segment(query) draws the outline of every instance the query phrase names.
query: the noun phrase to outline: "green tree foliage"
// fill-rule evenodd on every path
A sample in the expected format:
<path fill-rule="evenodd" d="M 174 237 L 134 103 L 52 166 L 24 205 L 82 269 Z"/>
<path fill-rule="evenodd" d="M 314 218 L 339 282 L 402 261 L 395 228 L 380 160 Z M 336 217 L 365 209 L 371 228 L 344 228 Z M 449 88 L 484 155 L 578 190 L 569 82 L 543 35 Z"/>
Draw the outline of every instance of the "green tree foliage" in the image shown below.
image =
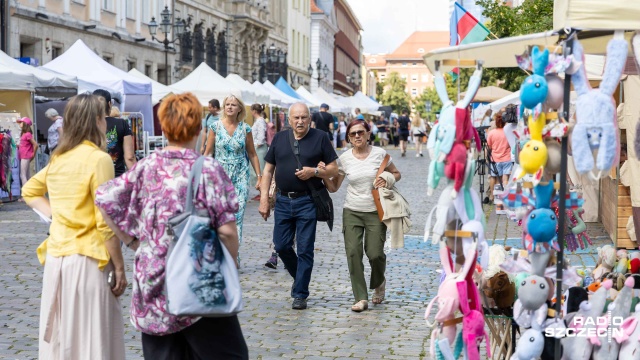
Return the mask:
<path fill-rule="evenodd" d="M 535 33 L 552 30 L 553 26 L 553 0 L 525 0 L 520 6 L 513 8 L 502 5 L 502 1 L 488 0 L 477 0 L 476 3 L 484 8 L 483 15 L 490 20 L 485 25 L 493 34 L 499 38 L 505 38 Z M 511 91 L 517 91 L 527 74 L 519 68 L 498 68 L 494 69 L 486 69 L 482 80 L 488 79 L 489 85 L 495 85 L 498 80 L 500 81 L 500 86 Z M 517 54 L 502 54 L 505 56 L 514 56 Z"/>
<path fill-rule="evenodd" d="M 414 99 L 413 103 L 415 106 L 417 111 L 423 119 L 427 119 L 432 122 L 436 120 L 436 116 L 440 111 L 443 105 L 437 93 L 435 86 L 427 88 L 421 95 Z M 456 79 L 449 73 L 445 74 L 445 81 L 449 99 L 455 103 L 458 99 L 458 85 L 461 93 L 465 92 L 469 83 L 469 79 L 474 70 L 472 69 L 461 69 L 460 74 Z M 431 101 L 431 112 L 426 112 L 426 102 Z M 483 75 L 483 85 L 491 79 Z"/>
<path fill-rule="evenodd" d="M 391 72 L 385 80 L 383 84 L 384 90 L 383 94 L 380 97 L 380 101 L 383 105 L 391 107 L 394 112 L 400 112 L 404 109 L 408 109 L 410 104 L 410 95 L 405 91 L 406 85 L 406 80 L 402 79 L 397 72 Z"/>
<path fill-rule="evenodd" d="M 378 81 L 376 83 L 376 99 L 381 99 L 381 97 L 384 91 L 384 82 Z M 378 71 L 376 70 L 374 70 L 374 75 L 377 80 L 378 78 Z"/>

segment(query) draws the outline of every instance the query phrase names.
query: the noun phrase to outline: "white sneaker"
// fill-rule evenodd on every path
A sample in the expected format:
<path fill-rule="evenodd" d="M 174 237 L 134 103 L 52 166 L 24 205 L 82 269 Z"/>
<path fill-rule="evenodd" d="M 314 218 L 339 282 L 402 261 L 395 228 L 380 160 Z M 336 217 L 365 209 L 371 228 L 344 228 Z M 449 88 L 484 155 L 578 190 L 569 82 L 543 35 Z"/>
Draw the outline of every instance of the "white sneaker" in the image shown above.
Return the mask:
<path fill-rule="evenodd" d="M 417 154 L 414 156 L 419 157 L 420 157 L 420 154 Z"/>

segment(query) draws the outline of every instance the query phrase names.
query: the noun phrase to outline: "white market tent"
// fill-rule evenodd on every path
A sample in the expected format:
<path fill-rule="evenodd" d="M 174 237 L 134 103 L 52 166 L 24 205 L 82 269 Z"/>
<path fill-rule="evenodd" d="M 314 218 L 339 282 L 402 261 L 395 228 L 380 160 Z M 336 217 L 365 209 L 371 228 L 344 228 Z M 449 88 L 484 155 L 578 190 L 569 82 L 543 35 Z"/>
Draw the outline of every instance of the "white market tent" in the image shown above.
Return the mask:
<path fill-rule="evenodd" d="M 242 91 L 242 99 L 246 105 L 251 105 L 255 103 L 264 104 L 269 103 L 269 98 L 262 95 L 258 95 L 253 88 L 250 83 L 249 83 L 237 74 L 228 74 L 225 79 L 237 87 Z"/>
<path fill-rule="evenodd" d="M 187 76 L 180 81 L 171 85 L 171 87 L 184 92 L 192 92 L 198 99 L 203 106 L 207 106 L 210 99 L 217 99 L 222 103 L 224 98 L 230 95 L 234 95 L 244 101 L 241 89 L 228 81 L 205 63 L 203 62 Z"/>
<path fill-rule="evenodd" d="M 324 103 L 324 101 L 310 93 L 307 89 L 302 86 L 300 86 L 296 91 L 297 94 L 306 101 L 310 103 L 313 107 L 320 107 L 320 105 Z"/>
<path fill-rule="evenodd" d="M 55 73 L 44 68 L 40 68 L 25 64 L 11 57 L 0 50 L 0 64 L 21 71 L 32 74 L 35 77 L 34 88 L 57 88 L 76 89 L 74 93 L 77 93 L 78 83 L 77 77 L 60 74 Z"/>
<path fill-rule="evenodd" d="M 154 134 L 152 106 L 151 102 L 152 88 L 151 82 L 139 79 L 108 63 L 101 58 L 81 40 L 77 40 L 71 47 L 60 56 L 43 66 L 45 68 L 63 74 L 78 76 L 78 92 L 95 91 L 95 86 L 120 92 L 123 96 L 123 110 L 131 112 L 141 112 L 144 118 L 143 125 L 144 131 Z"/>
<path fill-rule="evenodd" d="M 640 2 L 636 1 L 620 0 L 597 1 L 589 0 L 554 0 L 553 23 L 553 28 L 556 29 L 572 28 L 598 30 L 633 29 L 640 29 Z"/>
<path fill-rule="evenodd" d="M 330 106 L 330 112 L 338 112 L 347 113 L 352 110 L 349 106 L 345 104 L 338 100 L 321 88 L 318 88 L 314 95 L 318 98 L 322 100 Z"/>
<path fill-rule="evenodd" d="M 267 101 L 263 103 L 266 104 L 279 106 L 280 102 L 272 97 L 272 96 L 271 92 L 266 89 L 260 82 L 256 81 L 254 83 L 250 83 L 251 87 L 258 97 L 267 99 Z"/>
<path fill-rule="evenodd" d="M 129 74 L 137 78 L 150 81 L 152 85 L 152 105 L 156 105 L 164 98 L 169 95 L 181 93 L 181 91 L 172 88 L 156 81 L 146 76 L 146 75 L 134 68 L 129 71 Z"/>
<path fill-rule="evenodd" d="M 361 107 L 361 111 L 364 113 L 374 113 L 378 111 L 378 109 L 381 105 L 375 101 L 370 98 L 360 91 L 353 95 L 353 97 L 358 103 L 362 104 Z"/>
<path fill-rule="evenodd" d="M 274 100 L 279 101 L 281 105 L 286 107 L 290 106 L 295 103 L 300 102 L 300 100 L 292 97 L 284 93 L 276 87 L 268 80 L 262 84 L 266 90 L 270 92 L 272 101 Z"/>

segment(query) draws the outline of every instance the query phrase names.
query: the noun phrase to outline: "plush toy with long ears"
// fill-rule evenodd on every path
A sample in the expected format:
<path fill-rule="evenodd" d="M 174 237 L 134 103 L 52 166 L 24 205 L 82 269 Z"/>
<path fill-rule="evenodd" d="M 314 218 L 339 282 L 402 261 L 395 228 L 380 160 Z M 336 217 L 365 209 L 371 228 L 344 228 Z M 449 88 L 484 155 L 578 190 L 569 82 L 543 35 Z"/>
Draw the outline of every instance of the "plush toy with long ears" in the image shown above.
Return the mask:
<path fill-rule="evenodd" d="M 430 132 L 427 144 L 427 148 L 431 161 L 429 168 L 427 192 L 430 196 L 437 187 L 440 180 L 444 175 L 444 161 L 447 155 L 450 153 L 456 138 L 456 127 L 455 122 L 456 114 L 456 108 L 462 109 L 466 109 L 473 99 L 477 91 L 480 86 L 482 74 L 482 67 L 479 63 L 477 68 L 469 80 L 469 84 L 464 98 L 459 101 L 455 105 L 449 98 L 446 89 L 446 83 L 443 75 L 439 70 L 439 64 L 436 64 L 436 72 L 434 78 L 435 87 L 440 99 L 443 104 L 438 122 Z"/>
<path fill-rule="evenodd" d="M 556 243 L 557 235 L 557 218 L 555 213 L 551 208 L 551 200 L 554 189 L 553 180 L 546 185 L 538 184 L 534 189 L 536 196 L 536 209 L 529 213 L 526 224 L 528 237 L 524 239 L 527 246 L 527 250 L 531 252 L 547 252 L 551 246 L 559 250 Z"/>
<path fill-rule="evenodd" d="M 622 31 L 616 31 L 614 37 L 607 45 L 607 57 L 602 80 L 598 89 L 591 89 L 584 66 L 572 76 L 572 81 L 578 97 L 576 101 L 576 124 L 573 129 L 571 142 L 574 161 L 576 169 L 580 174 L 587 174 L 594 179 L 599 179 L 613 167 L 618 159 L 620 150 L 616 117 L 616 105 L 612 96 L 616 89 L 626 62 L 628 45 Z M 583 49 L 579 41 L 574 40 L 574 54 L 577 59 L 584 59 Z M 597 151 L 597 159 L 594 159 L 594 151 Z"/>
<path fill-rule="evenodd" d="M 620 347 L 620 343 L 627 339 L 631 335 L 635 329 L 623 323 L 622 325 L 615 324 L 603 325 L 607 329 L 607 333 L 613 333 L 613 328 L 621 328 L 616 333 L 614 337 L 615 341 L 608 341 L 608 335 L 596 336 L 590 337 L 590 341 L 594 344 L 593 355 L 593 360 L 617 360 Z M 633 278 L 630 278 L 625 281 L 624 286 L 613 302 L 609 304 L 608 309 L 607 316 L 611 316 L 612 319 L 625 319 L 629 317 L 632 300 L 632 289 L 635 282 Z M 617 333 L 621 330 L 622 334 Z"/>
<path fill-rule="evenodd" d="M 465 179 L 465 170 L 467 163 L 467 157 L 473 155 L 468 153 L 468 146 L 470 146 L 472 140 L 475 140 L 475 148 L 478 153 L 481 149 L 481 142 L 477 131 L 472 125 L 468 109 L 456 108 L 456 139 L 451 151 L 447 156 L 444 170 L 447 178 L 454 181 L 454 191 L 451 196 L 455 197 L 462 187 Z"/>
<path fill-rule="evenodd" d="M 529 116 L 528 126 L 531 138 L 524 146 L 519 153 L 520 172 L 517 176 L 518 180 L 528 174 L 534 175 L 534 185 L 541 180 L 548 157 L 547 147 L 542 137 L 542 132 L 546 122 L 546 118 L 544 113 L 540 113 L 537 117 Z"/>
<path fill-rule="evenodd" d="M 549 52 L 547 48 L 542 51 L 536 46 L 532 48 L 531 55 L 532 65 L 534 73 L 527 77 L 522 84 L 520 89 L 521 109 L 521 115 L 526 107 L 528 109 L 533 109 L 539 106 L 546 100 L 548 89 L 547 81 L 545 78 L 545 70 L 549 61 Z"/>
<path fill-rule="evenodd" d="M 518 298 L 514 305 L 513 312 L 513 318 L 519 326 L 526 328 L 530 328 L 534 323 L 541 327 L 547 316 L 547 311 L 548 307 L 546 303 L 549 292 L 549 285 L 545 278 L 535 275 L 531 275 L 522 281 L 518 290 Z"/>

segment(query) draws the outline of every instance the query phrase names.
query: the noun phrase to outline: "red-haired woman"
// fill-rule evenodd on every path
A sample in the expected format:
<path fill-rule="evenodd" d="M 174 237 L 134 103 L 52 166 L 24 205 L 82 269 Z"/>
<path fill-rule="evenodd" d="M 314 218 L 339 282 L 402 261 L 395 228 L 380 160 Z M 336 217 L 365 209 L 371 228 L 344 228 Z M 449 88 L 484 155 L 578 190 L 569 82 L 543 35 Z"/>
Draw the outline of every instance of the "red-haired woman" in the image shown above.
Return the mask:
<path fill-rule="evenodd" d="M 237 316 L 210 318 L 171 315 L 168 311 L 164 290 L 167 255 L 172 236 L 166 232 L 168 220 L 184 211 L 188 179 L 191 168 L 200 155 L 195 149 L 202 126 L 201 117 L 201 105 L 193 94 L 185 93 L 167 98 L 161 104 L 158 113 L 162 129 L 169 142 L 167 147 L 146 157 L 120 177 L 106 183 L 99 188 L 96 195 L 96 202 L 110 227 L 127 246 L 136 250 L 134 265 L 131 320 L 135 327 L 142 332 L 143 355 L 145 359 L 202 359 L 207 358 L 248 359 L 248 351 Z M 235 216 L 238 209 L 237 197 L 232 183 L 219 163 L 211 157 L 206 157 L 202 169 L 202 177 L 194 200 L 195 208 L 208 214 L 219 238 L 233 257 L 237 256 L 239 246 Z"/>
<path fill-rule="evenodd" d="M 386 259 L 384 252 L 384 243 L 386 239 L 386 225 L 380 221 L 371 193 L 373 188 L 394 186 L 379 176 L 376 180 L 377 172 L 387 154 L 384 149 L 370 145 L 368 141 L 371 134 L 371 127 L 363 120 L 354 120 L 347 127 L 347 141 L 352 144 L 352 148 L 344 152 L 339 158 L 339 175 L 326 183 L 327 189 L 332 192 L 338 191 L 345 177 L 349 180 L 343 214 L 343 228 L 345 247 L 355 303 L 350 309 L 358 313 L 368 308 L 368 293 L 364 274 L 363 257 L 363 246 L 371 267 L 370 289 L 375 289 L 372 299 L 373 304 L 379 304 L 385 299 L 385 289 L 386 281 L 385 277 Z M 401 174 L 390 160 L 385 169 L 389 176 L 396 181 L 400 180 Z"/>

